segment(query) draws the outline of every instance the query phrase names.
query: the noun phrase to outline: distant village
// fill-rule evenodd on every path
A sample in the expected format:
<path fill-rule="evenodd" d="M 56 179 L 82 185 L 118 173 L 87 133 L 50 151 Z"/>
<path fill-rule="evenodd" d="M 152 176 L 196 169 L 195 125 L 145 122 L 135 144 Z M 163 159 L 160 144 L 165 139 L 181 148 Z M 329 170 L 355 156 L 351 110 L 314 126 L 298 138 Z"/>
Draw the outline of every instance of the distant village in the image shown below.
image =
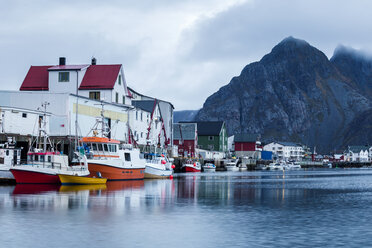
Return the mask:
<path fill-rule="evenodd" d="M 259 135 L 243 133 L 228 137 L 225 121 L 205 121 L 173 123 L 174 106 L 170 102 L 140 93 L 139 85 L 133 86 L 128 85 L 125 77 L 123 65 L 119 64 L 101 65 L 93 57 L 90 64 L 74 65 L 68 65 L 66 58 L 60 57 L 57 65 L 31 66 L 21 86 L 19 91 L 0 91 L 0 136 L 2 143 L 12 139 L 18 147 L 22 147 L 22 157 L 25 158 L 33 137 L 38 136 L 38 126 L 41 118 L 46 118 L 48 135 L 59 151 L 69 155 L 73 153 L 72 145 L 75 137 L 82 137 L 88 135 L 99 116 L 103 115 L 108 128 L 107 136 L 139 148 L 144 152 L 166 152 L 170 157 L 197 158 L 208 160 L 220 160 L 231 157 L 245 157 L 252 160 L 275 161 L 306 161 L 326 163 L 341 162 L 370 162 L 372 158 L 372 146 L 347 146 L 344 150 L 325 155 L 317 154 L 314 148 L 310 149 L 307 145 L 290 142 L 278 141 L 265 144 L 261 141 Z M 42 104 L 47 114 L 43 113 Z"/>

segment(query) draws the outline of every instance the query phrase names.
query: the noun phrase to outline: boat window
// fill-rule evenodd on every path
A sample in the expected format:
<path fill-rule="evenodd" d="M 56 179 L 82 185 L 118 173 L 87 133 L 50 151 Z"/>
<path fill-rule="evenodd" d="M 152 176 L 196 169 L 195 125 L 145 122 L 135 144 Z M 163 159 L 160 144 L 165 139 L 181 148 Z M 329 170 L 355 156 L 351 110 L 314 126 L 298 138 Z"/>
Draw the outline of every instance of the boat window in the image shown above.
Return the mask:
<path fill-rule="evenodd" d="M 131 153 L 125 153 L 125 161 L 131 161 L 130 154 Z"/>
<path fill-rule="evenodd" d="M 103 151 L 103 145 L 101 144 L 97 144 L 98 148 L 98 151 Z"/>
<path fill-rule="evenodd" d="M 109 150 L 108 145 L 107 144 L 103 144 L 104 146 L 104 151 L 108 152 Z"/>
<path fill-rule="evenodd" d="M 39 161 L 38 155 L 35 155 L 34 159 L 35 161 Z"/>
<path fill-rule="evenodd" d="M 9 156 L 9 150 L 6 150 L 6 156 Z"/>
<path fill-rule="evenodd" d="M 44 155 L 40 155 L 40 161 L 43 162 L 45 161 L 45 156 Z"/>
<path fill-rule="evenodd" d="M 51 162 L 51 156 L 48 156 L 47 160 L 48 158 L 48 162 Z"/>
<path fill-rule="evenodd" d="M 113 145 L 113 152 L 117 152 L 117 145 Z"/>
<path fill-rule="evenodd" d="M 97 144 L 96 143 L 92 143 L 92 149 L 93 151 L 97 151 Z"/>

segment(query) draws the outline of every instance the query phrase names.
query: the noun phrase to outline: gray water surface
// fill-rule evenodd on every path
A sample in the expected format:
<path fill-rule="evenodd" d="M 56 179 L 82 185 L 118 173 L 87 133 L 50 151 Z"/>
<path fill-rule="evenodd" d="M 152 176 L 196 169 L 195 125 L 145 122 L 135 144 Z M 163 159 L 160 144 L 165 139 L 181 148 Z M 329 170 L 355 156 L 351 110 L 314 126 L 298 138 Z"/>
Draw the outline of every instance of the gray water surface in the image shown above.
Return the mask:
<path fill-rule="evenodd" d="M 116 182 L 111 182 L 106 186 L 83 187 L 34 185 L 0 186 L 0 247 L 202 247 L 372 247 L 372 169 L 334 170 L 319 170 L 275 172 L 229 172 L 179 174 L 172 180 L 155 180 Z"/>

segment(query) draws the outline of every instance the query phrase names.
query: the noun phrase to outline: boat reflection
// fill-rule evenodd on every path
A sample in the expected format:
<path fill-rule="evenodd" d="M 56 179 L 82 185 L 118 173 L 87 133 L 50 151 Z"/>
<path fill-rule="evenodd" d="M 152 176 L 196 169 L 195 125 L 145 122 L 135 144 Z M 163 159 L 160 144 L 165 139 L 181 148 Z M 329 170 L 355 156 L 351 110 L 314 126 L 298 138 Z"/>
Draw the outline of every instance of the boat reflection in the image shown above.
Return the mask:
<path fill-rule="evenodd" d="M 17 195 L 18 194 L 39 194 L 54 191 L 54 192 L 58 191 L 61 186 L 56 184 L 16 184 L 16 185 L 13 191 L 13 194 Z"/>
<path fill-rule="evenodd" d="M 85 191 L 89 191 L 106 190 L 107 188 L 108 187 L 104 184 L 93 184 L 91 185 L 62 185 L 59 190 L 59 192 L 68 192 Z"/>

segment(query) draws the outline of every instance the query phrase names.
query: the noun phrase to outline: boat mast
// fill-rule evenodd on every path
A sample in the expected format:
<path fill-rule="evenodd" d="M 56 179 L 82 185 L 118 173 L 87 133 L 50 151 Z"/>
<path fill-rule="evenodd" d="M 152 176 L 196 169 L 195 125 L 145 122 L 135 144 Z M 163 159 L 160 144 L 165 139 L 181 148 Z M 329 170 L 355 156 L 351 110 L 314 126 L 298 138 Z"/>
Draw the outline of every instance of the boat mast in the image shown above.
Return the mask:
<path fill-rule="evenodd" d="M 42 103 L 42 106 L 44 109 L 43 119 L 42 124 L 42 128 L 41 132 L 43 133 L 43 153 L 46 153 L 47 147 L 47 140 L 46 123 L 46 109 L 49 104 L 50 106 L 50 103 L 46 101 Z"/>

